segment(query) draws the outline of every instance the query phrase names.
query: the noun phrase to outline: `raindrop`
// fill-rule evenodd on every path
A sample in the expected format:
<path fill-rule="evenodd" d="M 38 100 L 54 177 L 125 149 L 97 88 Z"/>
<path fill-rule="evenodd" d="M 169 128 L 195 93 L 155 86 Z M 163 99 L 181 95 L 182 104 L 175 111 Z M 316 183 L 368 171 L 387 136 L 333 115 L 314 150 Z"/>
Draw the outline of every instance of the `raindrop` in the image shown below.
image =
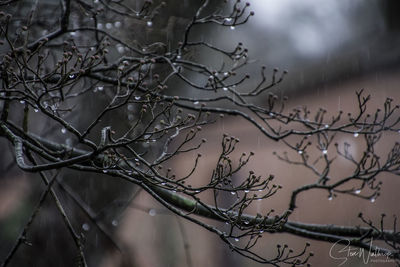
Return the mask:
<path fill-rule="evenodd" d="M 321 152 L 325 155 L 326 155 L 328 151 L 325 149 Z"/>
<path fill-rule="evenodd" d="M 70 32 L 70 36 L 75 36 L 76 34 L 76 32 Z"/>
<path fill-rule="evenodd" d="M 37 108 L 35 108 L 34 111 L 36 113 L 40 110 Z"/>
<path fill-rule="evenodd" d="M 199 101 L 196 101 L 192 104 L 197 105 L 199 104 Z"/>
<path fill-rule="evenodd" d="M 235 29 L 235 26 L 231 26 L 230 29 L 233 30 Z"/>
<path fill-rule="evenodd" d="M 129 104 L 128 103 L 127 108 L 129 111 L 133 111 L 134 109 L 134 105 L 133 104 Z"/>
<path fill-rule="evenodd" d="M 61 133 L 64 134 L 65 134 L 67 130 L 65 128 L 61 128 Z"/>
<path fill-rule="evenodd" d="M 244 190 L 245 193 L 249 193 L 249 190 Z"/>
<path fill-rule="evenodd" d="M 241 239 L 238 238 L 233 239 L 237 242 Z"/>
<path fill-rule="evenodd" d="M 97 89 L 99 91 L 103 91 L 104 87 L 102 86 L 98 86 Z"/>
<path fill-rule="evenodd" d="M 103 24 L 102 23 L 98 23 L 97 26 L 98 29 L 102 29 L 103 28 Z"/>
<path fill-rule="evenodd" d="M 299 155 L 303 154 L 303 151 L 302 150 L 298 150 L 298 154 L 301 154 Z"/>
<path fill-rule="evenodd" d="M 90 228 L 89 224 L 85 223 L 82 225 L 82 229 L 85 231 L 89 231 L 90 229 Z"/>
<path fill-rule="evenodd" d="M 112 222 L 112 224 L 114 227 L 118 226 L 118 221 L 114 219 Z"/>
<path fill-rule="evenodd" d="M 232 190 L 231 195 L 235 195 L 237 193 L 233 191 Z"/>
<path fill-rule="evenodd" d="M 114 24 L 115 27 L 117 28 L 121 27 L 121 22 L 120 21 L 116 21 Z"/>
<path fill-rule="evenodd" d="M 181 59 L 181 55 L 177 55 L 177 59 Z"/>
<path fill-rule="evenodd" d="M 327 124 L 326 123 L 325 128 L 329 128 L 329 125 Z"/>
<path fill-rule="evenodd" d="M 75 78 L 75 75 L 74 74 L 70 74 L 69 77 L 71 79 Z"/>
<path fill-rule="evenodd" d="M 226 87 L 221 88 L 225 91 L 227 91 L 229 89 Z"/>
<path fill-rule="evenodd" d="M 245 219 L 244 224 L 248 225 L 250 222 L 246 220 Z"/>
<path fill-rule="evenodd" d="M 375 196 L 374 198 L 373 196 L 370 200 L 371 203 L 374 203 L 376 200 Z"/>
<path fill-rule="evenodd" d="M 165 186 L 167 184 L 164 182 L 162 182 L 161 185 Z"/>
<path fill-rule="evenodd" d="M 148 27 L 151 27 L 152 25 L 152 21 L 148 21 L 147 24 Z"/>
<path fill-rule="evenodd" d="M 103 170 L 103 173 L 107 173 L 108 171 L 107 170 Z"/>
<path fill-rule="evenodd" d="M 150 217 L 151 216 L 155 216 L 156 214 L 156 213 L 155 209 L 150 209 L 149 212 Z"/>
<path fill-rule="evenodd" d="M 224 75 L 225 77 L 229 75 L 229 73 L 228 72 L 224 72 Z"/>
<path fill-rule="evenodd" d="M 354 137 L 356 138 L 360 135 L 357 133 L 358 132 L 354 133 Z"/>
<path fill-rule="evenodd" d="M 264 231 L 265 230 L 260 230 L 259 232 L 261 235 Z"/>
<path fill-rule="evenodd" d="M 362 189 L 358 189 L 353 192 L 356 194 L 360 194 L 361 190 Z"/>
<path fill-rule="evenodd" d="M 124 51 L 124 47 L 122 45 L 118 44 L 116 47 L 118 52 L 121 53 L 125 52 Z"/>
<path fill-rule="evenodd" d="M 22 104 L 25 104 L 25 101 L 24 100 L 20 100 L 21 105 Z"/>
<path fill-rule="evenodd" d="M 111 29 L 112 28 L 112 24 L 110 23 L 106 23 L 106 27 L 107 29 Z"/>
<path fill-rule="evenodd" d="M 333 198 L 333 196 L 331 194 L 328 198 L 328 200 L 332 200 Z"/>
<path fill-rule="evenodd" d="M 135 100 L 140 100 L 141 97 L 139 96 L 135 96 Z"/>
<path fill-rule="evenodd" d="M 99 0 L 95 0 L 92 2 L 97 3 L 99 2 Z"/>
<path fill-rule="evenodd" d="M 67 138 L 65 141 L 65 144 L 68 146 L 72 146 L 72 139 L 71 138 Z"/>
<path fill-rule="evenodd" d="M 226 23 L 227 22 L 231 22 L 232 20 L 232 18 L 225 18 Z"/>

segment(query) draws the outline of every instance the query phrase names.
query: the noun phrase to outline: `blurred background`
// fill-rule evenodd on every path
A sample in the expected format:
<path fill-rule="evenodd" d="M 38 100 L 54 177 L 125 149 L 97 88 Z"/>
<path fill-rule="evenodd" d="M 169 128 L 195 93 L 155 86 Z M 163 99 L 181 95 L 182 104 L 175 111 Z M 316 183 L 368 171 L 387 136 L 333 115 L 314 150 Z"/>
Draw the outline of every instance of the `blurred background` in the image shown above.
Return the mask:
<path fill-rule="evenodd" d="M 333 114 L 340 110 L 347 112 L 355 111 L 356 98 L 355 91 L 363 89 L 372 95 L 371 111 L 382 105 L 386 97 L 393 97 L 396 104 L 400 102 L 399 84 L 400 64 L 400 2 L 396 0 L 324 0 L 250 0 L 251 8 L 256 13 L 247 24 L 231 29 L 227 27 L 205 27 L 198 30 L 196 38 L 227 48 L 234 47 L 240 41 L 249 49 L 249 58 L 253 61 L 242 70 L 251 74 L 255 85 L 261 64 L 271 71 L 275 68 L 288 70 L 289 74 L 273 91 L 279 96 L 288 96 L 288 108 L 306 105 L 313 110 L 323 107 Z M 85 235 L 90 266 L 139 266 L 143 267 L 186 266 L 257 266 L 261 265 L 234 254 L 216 237 L 197 226 L 178 218 L 153 200 L 150 196 L 134 187 L 120 191 L 126 184 L 110 186 L 109 178 L 92 179 L 83 174 L 65 174 L 75 180 L 76 197 L 89 206 L 98 216 L 102 231 L 77 208 L 69 194 L 58 188 L 69 213 L 74 214 L 73 225 Z M 275 174 L 278 183 L 283 185 L 283 191 L 273 197 L 256 205 L 253 211 L 262 213 L 273 208 L 279 212 L 286 209 L 291 191 L 301 185 L 313 181 L 312 174 L 300 167 L 289 166 L 276 160 L 272 152 L 286 150 L 281 144 L 269 141 L 253 128 L 247 127 L 235 118 L 227 118 L 205 129 L 202 136 L 210 140 L 201 152 L 208 156 L 202 158 L 201 164 L 193 179 L 208 179 L 214 167 L 222 134 L 226 132 L 240 138 L 239 154 L 243 151 L 255 151 L 255 157 L 248 167 L 261 175 Z M 302 222 L 347 225 L 360 224 L 357 214 L 361 211 L 374 221 L 379 220 L 381 213 L 400 215 L 397 205 L 400 182 L 395 176 L 388 174 L 383 178 L 382 195 L 372 203 L 366 200 L 342 196 L 329 200 L 326 192 L 315 192 L 301 196 L 298 208 L 291 218 Z M 14 166 L 9 146 L 0 140 L 2 154 L 0 164 L 0 259 L 5 258 L 40 196 L 40 181 L 32 175 L 23 173 Z M 34 246 L 22 246 L 10 266 L 66 266 L 74 263 L 74 247 L 66 245 L 72 241 L 64 231 L 62 222 L 50 200 L 40 213 L 29 236 Z M 125 25 L 116 31 L 131 38 L 143 38 L 144 43 L 166 39 L 172 46 L 178 42 L 186 24 L 198 6 L 198 0 L 168 0 L 166 12 L 155 18 L 152 27 Z M 276 243 L 285 243 L 300 250 L 307 240 L 293 236 L 264 234 L 257 251 L 274 255 Z M 338 262 L 328 256 L 331 244 L 313 241 L 311 249 L 317 254 L 311 262 L 315 266 L 338 266 Z M 172 165 L 183 174 L 193 163 L 189 156 L 176 159 Z M 351 143 L 353 153 L 362 152 L 362 142 L 355 137 L 344 137 L 338 141 Z M 351 165 L 338 159 L 335 174 L 337 178 L 351 171 Z M 391 266 L 390 264 L 364 263 L 360 258 L 351 258 L 344 266 Z M 388 150 L 398 136 L 388 135 L 382 138 L 379 148 L 383 152 Z M 217 65 L 222 58 L 213 58 L 204 50 L 197 55 Z M 222 1 L 211 1 L 210 10 L 221 5 Z M 145 35 L 136 35 L 145 28 Z M 36 255 L 47 255 L 39 259 Z"/>

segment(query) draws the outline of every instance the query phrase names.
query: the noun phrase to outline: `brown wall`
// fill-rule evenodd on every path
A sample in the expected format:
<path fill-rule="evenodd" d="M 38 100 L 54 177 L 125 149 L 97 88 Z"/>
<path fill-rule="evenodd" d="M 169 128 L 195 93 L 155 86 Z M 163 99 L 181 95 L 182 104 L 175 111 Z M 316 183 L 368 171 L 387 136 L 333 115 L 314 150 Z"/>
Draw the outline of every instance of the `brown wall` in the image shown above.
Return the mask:
<path fill-rule="evenodd" d="M 276 182 L 284 186 L 281 192 L 267 200 L 261 201 L 254 205 L 252 212 L 265 212 L 273 208 L 278 211 L 286 210 L 291 190 L 302 185 L 313 182 L 316 178 L 307 170 L 278 161 L 271 155 L 273 151 L 281 152 L 287 149 L 280 143 L 270 141 L 253 128 L 237 118 L 226 118 L 203 131 L 203 136 L 209 140 L 202 150 L 203 156 L 199 167 L 193 178 L 197 182 L 207 181 L 216 163 L 215 160 L 218 155 L 222 133 L 226 132 L 240 138 L 238 153 L 252 151 L 256 154 L 248 168 L 241 173 L 246 175 L 248 170 L 255 170 L 256 173 L 264 175 L 275 174 Z M 183 242 L 176 218 L 145 194 L 141 193 L 134 205 L 146 208 L 144 212 L 134 208 L 127 210 L 118 232 L 118 236 L 134 253 L 139 266 L 187 266 Z M 360 224 L 357 214 L 361 211 L 372 220 L 378 220 L 381 213 L 400 215 L 400 211 L 396 203 L 400 181 L 395 175 L 381 175 L 383 184 L 381 196 L 373 203 L 365 200 L 343 195 L 328 201 L 328 192 L 314 191 L 299 196 L 297 209 L 290 219 L 308 223 L 319 223 L 349 225 Z M 382 104 L 386 97 L 393 97 L 396 103 L 400 103 L 400 95 L 398 88 L 400 71 L 393 71 L 389 73 L 379 73 L 317 89 L 311 94 L 290 99 L 289 107 L 307 104 L 313 111 L 321 107 L 334 112 L 343 109 L 345 113 L 350 112 L 356 107 L 355 91 L 364 88 L 367 93 L 371 93 L 373 98 L 371 109 Z M 257 264 L 230 254 L 221 241 L 196 225 L 185 222 L 183 224 L 187 232 L 193 266 L 257 266 Z M 259 248 L 263 251 L 275 252 L 275 244 L 287 242 L 295 248 L 303 245 L 306 240 L 287 235 L 266 235 L 261 240 Z M 323 242 L 312 242 L 312 250 L 317 253 L 312 262 L 314 266 L 337 266 L 338 262 L 331 259 L 328 253 L 331 245 Z M 193 158 L 188 156 L 178 158 L 173 167 L 177 174 L 183 174 L 193 165 Z M 343 160 L 337 160 L 332 173 L 333 177 L 340 177 L 351 171 L 353 167 Z M 348 136 L 339 138 L 338 143 L 346 141 L 352 144 L 355 155 L 362 152 L 362 142 L 361 137 Z M 395 135 L 387 135 L 380 141 L 379 149 L 384 151 L 390 148 L 394 141 L 398 141 L 399 137 Z M 150 216 L 146 209 L 158 206 L 156 216 Z M 349 261 L 350 266 L 366 266 L 360 261 Z M 328 150 L 328 155 L 333 156 L 333 150 Z"/>

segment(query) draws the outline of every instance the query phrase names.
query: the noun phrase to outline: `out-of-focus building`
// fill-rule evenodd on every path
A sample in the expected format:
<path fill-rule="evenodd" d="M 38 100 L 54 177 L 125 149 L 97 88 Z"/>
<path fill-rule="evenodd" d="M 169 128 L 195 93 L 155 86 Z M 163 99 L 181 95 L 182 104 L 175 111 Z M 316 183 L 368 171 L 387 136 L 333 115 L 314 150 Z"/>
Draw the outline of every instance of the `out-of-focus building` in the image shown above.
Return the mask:
<path fill-rule="evenodd" d="M 322 106 L 332 114 L 339 111 L 355 112 L 356 92 L 361 89 L 372 95 L 371 110 L 382 105 L 386 97 L 392 97 L 396 103 L 400 102 L 399 84 L 400 64 L 400 18 L 396 15 L 400 10 L 397 1 L 319 1 L 315 0 L 293 1 L 255 1 L 250 2 L 256 11 L 256 16 L 247 25 L 230 30 L 214 29 L 202 38 L 220 44 L 243 42 L 249 50 L 250 58 L 258 60 L 245 69 L 256 79 L 261 64 L 271 69 L 275 67 L 289 70 L 289 75 L 272 91 L 279 96 L 289 96 L 288 108 L 307 104 L 314 111 Z M 282 144 L 270 141 L 255 129 L 235 118 L 228 118 L 204 130 L 204 136 L 209 140 L 208 147 L 202 152 L 208 156 L 202 162 L 194 179 L 208 179 L 215 164 L 222 133 L 227 132 L 240 138 L 240 151 L 255 151 L 256 157 L 248 167 L 263 175 L 275 174 L 278 183 L 284 185 L 282 192 L 255 207 L 254 212 L 263 212 L 272 208 L 283 211 L 287 207 L 291 190 L 313 181 L 312 174 L 306 170 L 277 161 L 272 152 L 286 150 Z M 132 246 L 142 266 L 187 266 L 184 241 L 178 220 L 174 215 L 166 215 L 162 207 L 151 208 L 149 196 L 141 195 L 135 205 L 150 208 L 146 210 L 128 209 L 119 236 Z M 346 196 L 329 200 L 326 192 L 315 191 L 301 196 L 298 209 L 291 218 L 302 222 L 347 225 L 359 225 L 358 213 L 363 212 L 375 221 L 382 213 L 399 215 L 396 205 L 396 190 L 400 185 L 392 175 L 383 178 L 383 193 L 374 203 Z M 188 251 L 194 266 L 261 266 L 229 252 L 222 242 L 196 225 L 183 223 L 190 246 Z M 260 250 L 274 252 L 275 243 L 288 243 L 299 249 L 307 240 L 287 235 L 266 235 L 261 241 Z M 313 242 L 312 247 L 317 256 L 310 262 L 317 266 L 337 266 L 337 262 L 328 256 L 331 243 Z M 340 177 L 351 171 L 351 165 L 342 160 L 337 160 L 334 176 Z M 344 137 L 337 141 L 350 143 L 355 154 L 362 149 L 362 139 Z M 398 137 L 394 135 L 387 135 L 381 140 L 380 149 L 388 150 Z M 151 230 L 135 234 L 130 238 L 130 229 L 137 229 L 142 225 L 150 225 Z M 176 167 L 191 166 L 190 156 L 176 160 Z M 365 266 L 361 259 L 351 259 L 346 266 Z M 157 259 L 148 260 L 151 255 L 160 255 Z M 165 246 L 170 248 L 165 253 Z"/>

